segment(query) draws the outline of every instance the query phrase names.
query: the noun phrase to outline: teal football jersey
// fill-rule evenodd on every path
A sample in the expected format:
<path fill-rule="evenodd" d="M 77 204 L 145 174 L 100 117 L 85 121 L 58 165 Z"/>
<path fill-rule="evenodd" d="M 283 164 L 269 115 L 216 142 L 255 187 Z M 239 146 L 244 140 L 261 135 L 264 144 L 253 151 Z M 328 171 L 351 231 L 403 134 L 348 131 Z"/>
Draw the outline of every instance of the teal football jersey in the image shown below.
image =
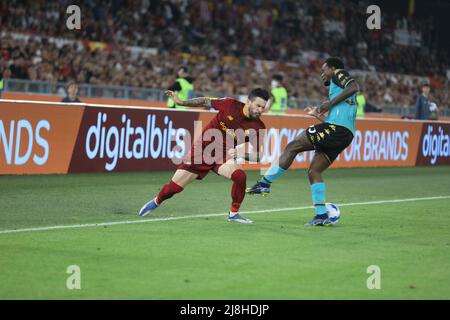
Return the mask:
<path fill-rule="evenodd" d="M 349 97 L 345 100 L 331 107 L 331 108 L 328 114 L 326 122 L 348 128 L 354 135 L 355 131 L 355 122 L 357 110 L 356 93 Z M 329 91 L 329 101 L 341 93 L 347 85 L 354 81 L 350 76 L 347 71 L 341 69 L 337 69 L 330 82 Z"/>

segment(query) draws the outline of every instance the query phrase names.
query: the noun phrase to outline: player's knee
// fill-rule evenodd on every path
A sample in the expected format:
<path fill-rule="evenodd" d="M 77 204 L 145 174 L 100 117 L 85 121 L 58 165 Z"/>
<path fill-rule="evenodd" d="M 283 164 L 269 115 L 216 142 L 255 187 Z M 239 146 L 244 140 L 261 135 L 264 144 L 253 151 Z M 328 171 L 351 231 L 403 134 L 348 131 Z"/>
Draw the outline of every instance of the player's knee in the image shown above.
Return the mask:
<path fill-rule="evenodd" d="M 236 169 L 231 176 L 231 180 L 236 183 L 241 184 L 245 184 L 246 182 L 246 174 L 243 170 L 239 169 Z"/>

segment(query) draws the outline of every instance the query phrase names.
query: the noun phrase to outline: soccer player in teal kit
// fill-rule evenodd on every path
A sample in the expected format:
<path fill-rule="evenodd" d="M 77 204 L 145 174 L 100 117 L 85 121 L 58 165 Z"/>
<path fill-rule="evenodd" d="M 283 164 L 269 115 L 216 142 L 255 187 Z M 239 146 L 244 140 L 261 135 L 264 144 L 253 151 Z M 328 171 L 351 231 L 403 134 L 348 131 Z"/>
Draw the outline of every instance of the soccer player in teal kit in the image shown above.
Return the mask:
<path fill-rule="evenodd" d="M 336 57 L 329 57 L 323 65 L 321 77 L 324 85 L 329 87 L 329 101 L 324 102 L 320 107 L 307 107 L 308 113 L 322 121 L 322 123 L 309 127 L 287 145 L 277 163 L 274 163 L 258 183 L 245 191 L 250 194 L 268 194 L 272 183 L 278 179 L 290 166 L 298 153 L 306 151 L 315 150 L 315 155 L 311 162 L 308 173 L 311 188 L 312 200 L 315 207 L 316 216 L 306 225 L 311 226 L 331 225 L 338 222 L 328 217 L 325 201 L 326 187 L 322 177 L 322 172 L 326 170 L 346 147 L 352 142 L 355 130 L 355 121 L 357 108 L 356 97 L 359 87 L 353 78 L 345 71 L 343 61 Z M 328 117 L 322 116 L 328 112 Z"/>

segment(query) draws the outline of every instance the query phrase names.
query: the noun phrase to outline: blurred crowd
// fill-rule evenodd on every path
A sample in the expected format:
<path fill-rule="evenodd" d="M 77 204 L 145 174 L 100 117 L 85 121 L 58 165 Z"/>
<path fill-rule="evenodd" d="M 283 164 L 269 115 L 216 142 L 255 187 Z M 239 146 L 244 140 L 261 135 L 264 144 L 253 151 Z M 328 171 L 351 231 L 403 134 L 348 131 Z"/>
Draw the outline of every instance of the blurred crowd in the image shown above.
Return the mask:
<path fill-rule="evenodd" d="M 14 0 L 0 3 L 1 47 L 0 69 L 4 77 L 36 80 L 63 81 L 74 80 L 83 83 L 132 86 L 165 89 L 173 83 L 176 69 L 182 64 L 189 65 L 196 91 L 240 94 L 257 85 L 268 85 L 273 74 L 282 73 L 290 97 L 324 99 L 326 95 L 319 78 L 320 63 L 327 53 L 343 57 L 348 69 L 366 71 L 357 73 L 367 99 L 376 105 L 412 106 L 423 82 L 431 82 L 435 99 L 440 106 L 448 107 L 450 83 L 446 73 L 450 66 L 450 53 L 436 49 L 433 20 L 383 15 L 383 29 L 370 32 L 366 26 L 366 3 L 340 2 L 325 0 L 308 1 L 304 0 L 252 1 L 238 0 L 218 1 L 198 0 L 194 1 L 180 0 L 161 1 L 147 0 L 80 1 L 82 30 L 68 30 L 66 25 L 68 1 Z M 11 35 L 15 33 L 78 40 L 100 41 L 110 43 L 109 50 L 95 50 L 72 43 L 59 45 L 44 38 L 20 39 Z M 398 45 L 393 36 L 395 28 L 421 34 L 420 45 Z M 156 55 L 131 54 L 125 49 L 128 45 L 157 49 Z"/>

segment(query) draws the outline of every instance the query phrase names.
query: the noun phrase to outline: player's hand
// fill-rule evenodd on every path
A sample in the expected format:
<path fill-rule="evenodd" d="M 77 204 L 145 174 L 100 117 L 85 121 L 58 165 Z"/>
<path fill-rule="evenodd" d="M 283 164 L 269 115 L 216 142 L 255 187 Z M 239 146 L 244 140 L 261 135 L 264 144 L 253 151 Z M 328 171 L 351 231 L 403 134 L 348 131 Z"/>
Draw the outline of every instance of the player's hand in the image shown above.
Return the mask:
<path fill-rule="evenodd" d="M 320 114 L 324 114 L 325 113 L 331 108 L 330 101 L 326 101 L 324 102 L 319 106 L 318 110 Z"/>
<path fill-rule="evenodd" d="M 237 159 L 238 155 L 238 153 L 236 149 L 234 148 L 230 149 L 227 152 L 229 157 L 233 159 Z"/>
<path fill-rule="evenodd" d="M 267 100 L 264 110 L 264 112 L 268 112 L 270 109 L 272 105 L 274 100 L 272 96 Z"/>
<path fill-rule="evenodd" d="M 176 104 L 180 105 L 182 102 L 175 93 L 174 91 L 168 90 L 164 92 L 166 93 L 165 94 L 170 98 L 174 100 L 175 104 Z"/>
<path fill-rule="evenodd" d="M 309 106 L 304 109 L 307 113 L 307 114 L 316 117 L 314 116 L 318 116 L 320 115 L 319 108 L 320 107 L 313 106 Z"/>
<path fill-rule="evenodd" d="M 245 149 L 243 148 L 232 148 L 234 149 L 229 149 L 227 152 L 229 160 L 230 159 L 238 160 L 241 159 L 245 159 Z"/>

